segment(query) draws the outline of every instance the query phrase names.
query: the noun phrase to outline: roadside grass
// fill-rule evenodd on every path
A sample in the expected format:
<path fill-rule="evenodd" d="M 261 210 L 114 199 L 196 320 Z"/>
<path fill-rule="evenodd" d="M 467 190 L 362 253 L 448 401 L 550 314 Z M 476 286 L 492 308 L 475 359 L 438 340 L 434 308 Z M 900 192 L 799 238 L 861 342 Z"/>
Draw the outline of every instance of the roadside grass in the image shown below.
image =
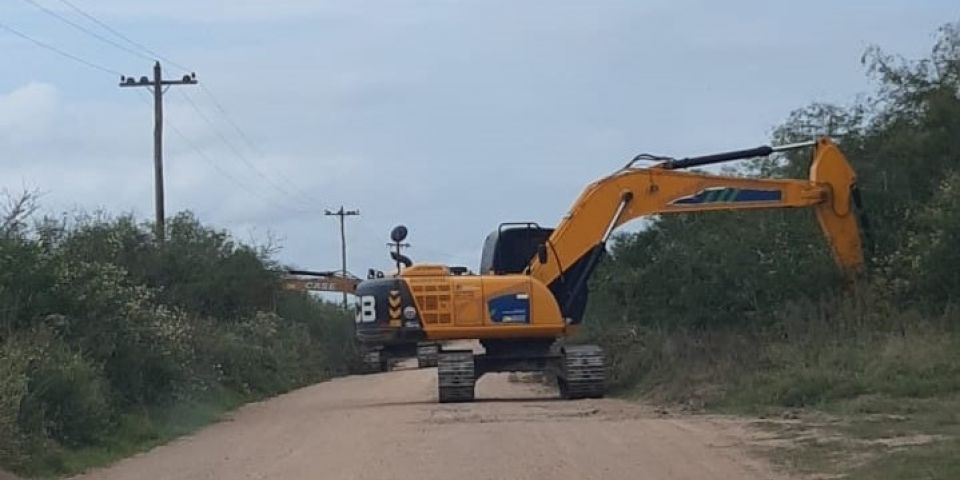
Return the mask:
<path fill-rule="evenodd" d="M 878 458 L 874 461 L 853 471 L 848 478 L 852 480 L 869 479 L 881 480 L 896 479 L 955 479 L 960 478 L 960 440 L 954 439 L 950 441 L 936 443 L 926 447 L 920 447 L 905 449 Z"/>
<path fill-rule="evenodd" d="M 624 346 L 625 335 L 617 336 L 618 349 L 614 354 L 612 378 L 627 379 L 615 387 L 616 394 L 685 411 L 731 414 L 753 419 L 761 433 L 757 446 L 785 471 L 823 478 L 878 479 L 960 479 L 960 333 L 927 325 L 916 325 L 905 330 L 846 335 L 817 330 L 788 336 L 789 341 L 738 334 L 700 336 L 689 334 L 638 335 L 639 341 Z"/>
<path fill-rule="evenodd" d="M 799 420 L 786 427 L 776 427 L 783 439 L 793 439 L 772 449 L 773 458 L 790 471 L 855 479 L 960 479 L 960 337 L 951 332 L 915 331 L 908 334 L 874 335 L 837 343 L 826 342 L 770 346 L 764 367 L 745 375 L 713 406 L 715 410 Z"/>
<path fill-rule="evenodd" d="M 117 421 L 116 427 L 95 446 L 89 446 L 75 449 L 61 448 L 52 449 L 41 455 L 36 455 L 24 468 L 22 472 L 30 477 L 53 478 L 81 473 L 99 467 L 108 465 L 118 460 L 153 448 L 194 432 L 223 418 L 225 414 L 250 401 L 256 400 L 225 389 L 221 389 L 203 400 L 188 400 L 166 408 L 155 408 L 136 413 L 123 414 Z"/>
<path fill-rule="evenodd" d="M 796 409 L 768 408 L 754 424 L 771 436 L 757 442 L 760 448 L 785 470 L 821 478 L 878 479 L 886 480 L 909 479 L 960 479 L 960 397 L 920 399 L 898 398 L 879 395 L 868 395 L 852 399 L 824 404 L 814 408 Z"/>

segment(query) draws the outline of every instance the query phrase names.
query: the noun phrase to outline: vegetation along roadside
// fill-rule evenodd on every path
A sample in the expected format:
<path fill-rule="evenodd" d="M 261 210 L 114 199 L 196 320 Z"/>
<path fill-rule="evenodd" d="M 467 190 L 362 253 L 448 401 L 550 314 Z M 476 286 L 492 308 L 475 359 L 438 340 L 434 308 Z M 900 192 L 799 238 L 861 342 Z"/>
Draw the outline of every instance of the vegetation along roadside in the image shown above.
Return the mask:
<path fill-rule="evenodd" d="M 770 441 L 769 450 L 786 468 L 809 473 L 848 474 L 852 478 L 960 478 L 960 274 L 960 106 L 960 23 L 944 24 L 928 57 L 912 62 L 871 47 L 862 59 L 877 90 L 846 105 L 813 104 L 795 111 L 773 134 L 774 143 L 789 143 L 828 133 L 838 139 L 857 171 L 868 218 L 869 274 L 854 286 L 837 277 L 810 212 L 778 211 L 661 217 L 640 232 L 619 237 L 595 278 L 583 337 L 603 345 L 611 358 L 611 383 L 621 394 L 697 411 L 721 411 L 756 416 L 759 425 L 784 442 Z M 737 171 L 744 175 L 803 177 L 809 159 L 801 154 L 748 164 Z"/>

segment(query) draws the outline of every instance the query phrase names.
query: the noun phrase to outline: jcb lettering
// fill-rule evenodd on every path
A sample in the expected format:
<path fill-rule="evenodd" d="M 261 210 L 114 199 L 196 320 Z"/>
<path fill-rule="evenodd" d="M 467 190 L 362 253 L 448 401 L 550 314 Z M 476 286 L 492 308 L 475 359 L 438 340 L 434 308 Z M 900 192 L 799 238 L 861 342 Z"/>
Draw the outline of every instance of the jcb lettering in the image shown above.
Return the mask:
<path fill-rule="evenodd" d="M 360 307 L 357 316 L 357 323 L 372 323 L 376 321 L 375 296 L 362 296 L 359 301 Z"/>

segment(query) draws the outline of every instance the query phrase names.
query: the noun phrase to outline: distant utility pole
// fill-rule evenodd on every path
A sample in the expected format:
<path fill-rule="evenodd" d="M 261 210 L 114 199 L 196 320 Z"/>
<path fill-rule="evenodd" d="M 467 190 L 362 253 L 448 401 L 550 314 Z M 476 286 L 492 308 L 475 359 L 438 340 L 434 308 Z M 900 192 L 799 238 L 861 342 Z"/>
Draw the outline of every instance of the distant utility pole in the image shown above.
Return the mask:
<path fill-rule="evenodd" d="M 347 273 L 346 245 L 345 230 L 345 216 L 356 216 L 360 214 L 359 210 L 354 210 L 346 211 L 342 205 L 338 211 L 325 210 L 325 216 L 338 216 L 340 224 L 341 242 L 342 274 L 346 279 Z M 347 309 L 347 293 L 343 291 L 343 308 Z"/>
<path fill-rule="evenodd" d="M 197 84 L 195 72 L 185 76 L 178 80 L 162 80 L 161 64 L 157 61 L 154 66 L 152 80 L 145 76 L 140 76 L 139 81 L 132 77 L 121 76 L 119 87 L 146 87 L 152 91 L 154 98 L 154 157 L 155 193 L 156 235 L 160 245 L 165 242 L 165 222 L 162 149 L 163 117 L 163 105 L 162 98 L 166 87 L 177 85 L 190 85 Z"/>

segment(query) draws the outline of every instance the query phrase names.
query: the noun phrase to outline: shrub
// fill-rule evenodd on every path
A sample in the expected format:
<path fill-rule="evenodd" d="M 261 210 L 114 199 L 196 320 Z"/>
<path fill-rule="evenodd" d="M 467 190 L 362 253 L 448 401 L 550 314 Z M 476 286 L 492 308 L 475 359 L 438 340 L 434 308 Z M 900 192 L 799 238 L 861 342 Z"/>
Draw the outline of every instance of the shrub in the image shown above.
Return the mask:
<path fill-rule="evenodd" d="M 0 342 L 0 464 L 11 466 L 16 466 L 21 458 L 23 446 L 23 436 L 20 430 L 18 421 L 20 413 L 20 406 L 28 391 L 28 380 L 27 369 L 29 362 L 29 356 L 19 344 L 10 339 Z"/>
<path fill-rule="evenodd" d="M 28 371 L 27 394 L 23 397 L 20 409 L 20 425 L 28 434 L 51 439 L 68 446 L 79 446 L 96 441 L 109 427 L 111 408 L 109 404 L 109 388 L 99 369 L 77 352 L 73 350 L 61 340 L 42 330 L 31 335 L 33 339 L 31 364 Z"/>
<path fill-rule="evenodd" d="M 187 212 L 170 220 L 170 238 L 162 248 L 155 243 L 151 227 L 128 216 L 113 218 L 101 213 L 77 216 L 69 222 L 46 219 L 30 230 L 19 213 L 14 227 L 0 226 L 0 465 L 29 474 L 52 474 L 73 468 L 70 451 L 103 449 L 103 457 L 136 450 L 136 445 L 154 441 L 169 431 L 180 431 L 201 421 L 180 422 L 171 415 L 199 408 L 205 421 L 216 417 L 215 411 L 247 400 L 277 393 L 349 371 L 354 359 L 351 317 L 342 310 L 304 295 L 279 291 L 277 267 L 269 257 L 270 250 L 236 243 L 227 233 L 204 226 Z"/>
<path fill-rule="evenodd" d="M 928 58 L 910 62 L 871 47 L 863 57 L 870 73 L 879 83 L 873 96 L 847 107 L 816 103 L 797 110 L 773 133 L 778 143 L 806 140 L 819 135 L 836 135 L 857 174 L 870 229 L 863 223 L 869 274 L 855 285 L 840 280 L 809 211 L 733 212 L 655 217 L 642 231 L 617 237 L 593 279 L 584 335 L 607 346 L 613 387 L 640 386 L 646 392 L 676 399 L 707 386 L 713 398 L 744 404 L 809 405 L 870 393 L 920 397 L 948 394 L 958 390 L 957 336 L 960 281 L 957 244 L 960 239 L 960 125 L 960 24 L 945 24 Z M 734 171 L 743 175 L 802 178 L 809 168 L 809 152 L 802 151 L 747 164 Z"/>

